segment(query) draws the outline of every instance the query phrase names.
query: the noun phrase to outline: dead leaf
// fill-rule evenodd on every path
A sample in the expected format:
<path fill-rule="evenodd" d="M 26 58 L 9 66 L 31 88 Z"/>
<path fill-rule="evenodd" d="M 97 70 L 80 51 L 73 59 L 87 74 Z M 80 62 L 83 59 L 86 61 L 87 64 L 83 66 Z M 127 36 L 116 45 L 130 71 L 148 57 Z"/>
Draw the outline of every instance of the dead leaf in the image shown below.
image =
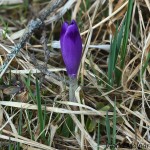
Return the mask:
<path fill-rule="evenodd" d="M 9 87 L 4 89 L 3 92 L 4 94 L 9 95 L 15 94 L 19 92 L 20 91 L 20 87 L 15 86 L 11 86 Z"/>
<path fill-rule="evenodd" d="M 116 30 L 116 28 L 114 23 L 110 21 L 108 25 L 108 32 L 113 35 L 115 34 Z"/>
<path fill-rule="evenodd" d="M 26 102 L 28 101 L 28 93 L 29 92 L 25 91 L 23 92 L 22 92 L 16 95 L 15 97 L 17 101 Z"/>
<path fill-rule="evenodd" d="M 127 5 L 113 17 L 112 22 L 113 22 L 119 19 L 124 16 L 124 15 L 127 10 Z M 115 11 L 123 5 L 124 1 L 125 0 L 119 0 L 114 9 L 113 12 Z"/>
<path fill-rule="evenodd" d="M 119 0 L 117 4 L 115 6 L 114 11 L 115 11 L 122 6 L 120 5 L 123 5 L 124 1 L 125 0 Z"/>

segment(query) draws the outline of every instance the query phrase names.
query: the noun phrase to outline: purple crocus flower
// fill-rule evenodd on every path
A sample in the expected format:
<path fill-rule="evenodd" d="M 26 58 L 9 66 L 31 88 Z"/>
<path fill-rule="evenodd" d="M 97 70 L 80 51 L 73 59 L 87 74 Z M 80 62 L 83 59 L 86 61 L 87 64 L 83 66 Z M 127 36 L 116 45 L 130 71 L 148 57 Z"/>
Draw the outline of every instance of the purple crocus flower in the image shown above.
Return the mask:
<path fill-rule="evenodd" d="M 61 50 L 63 59 L 66 66 L 66 69 L 69 77 L 74 78 L 76 78 L 77 74 L 81 59 L 82 51 L 82 42 L 78 28 L 77 24 L 76 24 L 75 20 L 72 20 L 70 24 L 69 24 L 66 22 L 63 23 L 61 31 L 60 38 Z"/>

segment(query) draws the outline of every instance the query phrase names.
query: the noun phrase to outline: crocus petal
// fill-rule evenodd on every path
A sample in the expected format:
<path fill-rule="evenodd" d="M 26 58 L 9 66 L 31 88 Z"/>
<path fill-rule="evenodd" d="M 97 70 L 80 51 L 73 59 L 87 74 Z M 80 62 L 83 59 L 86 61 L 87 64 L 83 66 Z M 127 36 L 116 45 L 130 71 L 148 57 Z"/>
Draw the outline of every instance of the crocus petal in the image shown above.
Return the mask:
<path fill-rule="evenodd" d="M 64 22 L 61 29 L 60 40 L 61 47 L 62 47 L 63 39 L 64 36 L 68 27 L 69 26 L 67 22 Z"/>
<path fill-rule="evenodd" d="M 78 29 L 76 22 L 73 20 L 69 26 L 68 26 L 66 31 L 64 35 L 62 36 L 63 38 L 61 39 L 61 43 L 62 55 L 66 66 L 67 72 L 70 77 L 76 77 L 80 62 L 82 53 L 82 42 Z"/>

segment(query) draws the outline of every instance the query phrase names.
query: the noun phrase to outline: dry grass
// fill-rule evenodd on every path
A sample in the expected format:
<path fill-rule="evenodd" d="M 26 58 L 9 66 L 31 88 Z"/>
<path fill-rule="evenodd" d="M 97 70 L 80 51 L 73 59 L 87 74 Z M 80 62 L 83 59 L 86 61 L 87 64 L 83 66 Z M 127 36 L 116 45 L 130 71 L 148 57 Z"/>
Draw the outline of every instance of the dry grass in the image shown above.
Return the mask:
<path fill-rule="evenodd" d="M 127 52 L 124 63 L 124 67 L 120 69 L 121 54 L 118 55 L 116 66 L 122 73 L 121 77 L 120 84 L 115 83 L 110 87 L 108 80 L 108 69 L 110 53 L 110 45 L 118 25 L 119 31 L 128 9 L 128 0 L 121 0 L 117 1 L 113 0 L 69 0 L 71 1 L 64 0 L 64 5 L 59 5 L 49 16 L 45 21 L 46 26 L 37 30 L 26 43 L 14 59 L 9 59 L 6 68 L 1 70 L 0 100 L 0 143 L 1 149 L 26 149 L 30 150 L 39 149 L 68 149 L 72 150 L 97 149 L 104 149 L 110 135 L 112 141 L 115 138 L 112 132 L 115 127 L 116 131 L 116 144 L 120 150 L 130 149 L 135 146 L 141 146 L 145 149 L 150 149 L 150 115 L 149 117 L 150 109 L 149 97 L 150 91 L 150 69 L 149 65 L 150 35 L 150 4 L 149 0 L 134 0 L 133 5 L 127 48 Z M 0 29 L 0 62 L 1 66 L 8 60 L 8 56 L 12 51 L 14 45 L 18 43 L 23 34 L 28 23 L 31 19 L 36 18 L 50 5 L 56 0 L 49 1 L 33 0 L 29 2 L 27 0 L 23 1 L 17 0 L 13 1 L 9 0 L 2 0 L 0 12 L 1 16 Z M 79 86 L 75 93 L 78 103 L 68 102 L 68 79 L 60 51 L 59 37 L 61 25 L 64 20 L 69 20 L 76 19 L 79 27 L 83 42 L 83 54 L 78 75 Z M 37 104 L 37 93 L 36 79 L 39 80 L 41 103 L 41 107 L 43 118 L 44 130 L 40 133 L 40 127 L 39 112 Z M 47 41 L 48 51 L 41 43 L 41 36 Z M 110 134 L 108 136 L 107 123 L 108 117 L 110 124 Z M 117 125 L 113 126 L 114 111 Z M 73 110 L 71 106 L 76 106 L 77 110 Z"/>

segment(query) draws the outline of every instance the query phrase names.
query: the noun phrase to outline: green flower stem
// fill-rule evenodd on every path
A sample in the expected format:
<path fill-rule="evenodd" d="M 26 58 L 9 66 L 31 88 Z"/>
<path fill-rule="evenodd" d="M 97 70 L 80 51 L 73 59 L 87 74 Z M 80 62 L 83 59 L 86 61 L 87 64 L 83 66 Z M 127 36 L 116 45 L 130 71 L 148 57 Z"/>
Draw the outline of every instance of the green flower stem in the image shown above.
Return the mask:
<path fill-rule="evenodd" d="M 69 101 L 73 102 L 77 102 L 75 95 L 75 92 L 78 86 L 77 79 L 78 78 L 75 78 L 69 77 L 70 82 L 69 83 Z"/>

